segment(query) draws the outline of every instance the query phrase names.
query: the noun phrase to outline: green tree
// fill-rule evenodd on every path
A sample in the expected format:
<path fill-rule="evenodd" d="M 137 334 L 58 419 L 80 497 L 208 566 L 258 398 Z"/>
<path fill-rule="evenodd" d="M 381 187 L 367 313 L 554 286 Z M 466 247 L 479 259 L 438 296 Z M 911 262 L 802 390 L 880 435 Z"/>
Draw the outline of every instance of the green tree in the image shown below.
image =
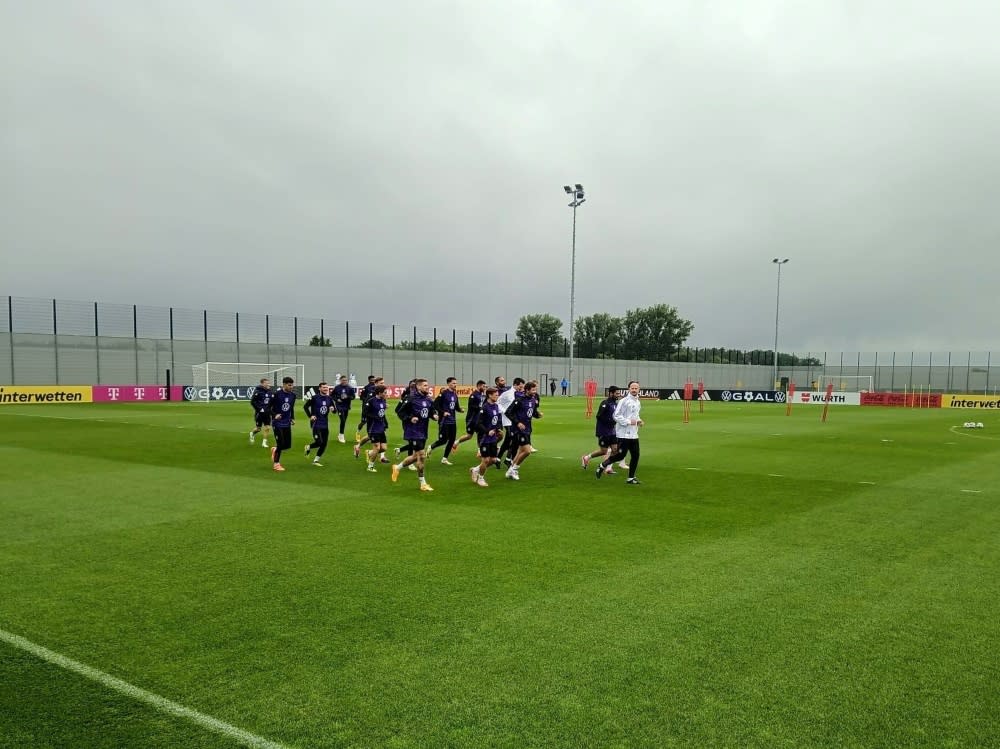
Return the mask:
<path fill-rule="evenodd" d="M 535 314 L 522 316 L 519 321 L 516 334 L 522 345 L 525 354 L 548 355 L 562 352 L 563 344 L 565 340 L 561 333 L 562 325 L 561 320 L 549 314 Z"/>
<path fill-rule="evenodd" d="M 635 310 L 627 310 L 622 323 L 622 338 L 624 358 L 656 361 L 669 359 L 670 355 L 680 348 L 693 331 L 693 323 L 680 317 L 676 308 L 666 304 L 660 304 L 647 308 L 639 308 Z"/>
<path fill-rule="evenodd" d="M 330 347 L 331 345 L 330 339 L 319 335 L 314 335 L 309 342 L 309 346 L 322 347 Z"/>
<path fill-rule="evenodd" d="M 452 345 L 450 341 L 430 339 L 432 340 L 418 340 L 415 345 L 413 340 L 402 340 L 397 343 L 397 348 L 404 350 L 429 351 L 433 351 L 448 352 L 452 351 Z"/>
<path fill-rule="evenodd" d="M 579 356 L 593 358 L 605 358 L 612 357 L 621 340 L 622 326 L 622 319 L 606 313 L 598 313 L 583 317 L 574 321 L 574 345 Z"/>
<path fill-rule="evenodd" d="M 362 343 L 355 346 L 356 348 L 375 349 L 383 349 L 388 348 L 387 344 L 379 340 L 375 339 L 369 339 Z"/>

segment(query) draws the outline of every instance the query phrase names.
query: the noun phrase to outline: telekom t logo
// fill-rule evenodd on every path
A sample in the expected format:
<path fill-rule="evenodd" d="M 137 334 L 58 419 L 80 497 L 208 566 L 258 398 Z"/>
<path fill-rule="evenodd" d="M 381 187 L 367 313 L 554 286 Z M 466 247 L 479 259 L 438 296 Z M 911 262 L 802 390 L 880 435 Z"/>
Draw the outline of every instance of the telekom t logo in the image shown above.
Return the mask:
<path fill-rule="evenodd" d="M 109 400 L 115 401 L 119 399 L 120 389 L 116 387 L 110 387 L 107 391 Z"/>

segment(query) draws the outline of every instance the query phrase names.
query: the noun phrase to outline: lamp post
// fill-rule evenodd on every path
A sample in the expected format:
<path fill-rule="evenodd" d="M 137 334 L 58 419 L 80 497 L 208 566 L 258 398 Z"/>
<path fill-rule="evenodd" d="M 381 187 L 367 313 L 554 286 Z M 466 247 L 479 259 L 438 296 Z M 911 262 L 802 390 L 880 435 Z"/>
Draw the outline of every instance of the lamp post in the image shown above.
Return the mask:
<path fill-rule="evenodd" d="M 780 289 L 781 269 L 783 265 L 789 262 L 789 258 L 780 259 L 778 258 L 773 258 L 772 263 L 777 266 L 777 277 L 776 300 L 774 347 L 773 370 L 773 377 L 774 387 L 777 387 L 778 377 L 778 337 L 779 321 L 780 299 Z"/>
<path fill-rule="evenodd" d="M 567 205 L 573 209 L 572 245 L 571 256 L 570 319 L 569 324 L 569 362 L 567 379 L 570 384 L 570 392 L 572 392 L 574 381 L 573 377 L 574 363 L 574 332 L 575 302 L 575 247 L 576 225 L 576 209 L 586 201 L 583 185 L 577 183 L 572 187 L 564 184 L 564 190 L 566 194 L 572 196 L 572 202 Z"/>

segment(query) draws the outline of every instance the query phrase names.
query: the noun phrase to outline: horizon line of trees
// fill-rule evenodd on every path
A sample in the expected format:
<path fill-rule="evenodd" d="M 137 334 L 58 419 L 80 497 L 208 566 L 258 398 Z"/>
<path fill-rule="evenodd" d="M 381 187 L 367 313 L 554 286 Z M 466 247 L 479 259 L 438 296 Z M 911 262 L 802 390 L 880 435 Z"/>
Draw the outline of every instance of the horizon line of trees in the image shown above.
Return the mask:
<path fill-rule="evenodd" d="M 621 317 L 601 312 L 574 320 L 574 355 L 579 358 L 763 365 L 774 365 L 774 351 L 764 349 L 740 350 L 723 347 L 692 347 L 684 345 L 695 328 L 692 322 L 681 317 L 674 306 L 660 304 L 628 311 Z M 473 340 L 461 343 L 456 340 L 397 340 L 394 349 L 415 351 L 565 357 L 569 356 L 569 341 L 563 333 L 563 322 L 549 313 L 523 315 L 519 320 L 514 340 L 478 342 Z M 814 357 L 800 357 L 790 353 L 778 352 L 778 366 L 821 366 L 822 362 Z M 363 349 L 388 349 L 393 347 L 380 340 L 372 338 L 351 347 Z M 315 335 L 309 342 L 310 346 L 331 346 L 330 339 Z"/>

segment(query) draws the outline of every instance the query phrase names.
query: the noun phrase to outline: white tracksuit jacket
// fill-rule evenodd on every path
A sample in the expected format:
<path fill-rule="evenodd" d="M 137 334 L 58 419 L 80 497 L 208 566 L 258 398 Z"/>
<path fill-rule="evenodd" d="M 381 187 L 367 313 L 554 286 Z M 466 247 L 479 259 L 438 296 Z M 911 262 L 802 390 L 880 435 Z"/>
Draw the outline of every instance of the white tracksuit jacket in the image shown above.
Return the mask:
<path fill-rule="evenodd" d="M 630 422 L 640 419 L 640 410 L 641 406 L 639 398 L 627 395 L 617 403 L 614 414 L 616 437 L 620 439 L 638 439 L 639 426 Z"/>

